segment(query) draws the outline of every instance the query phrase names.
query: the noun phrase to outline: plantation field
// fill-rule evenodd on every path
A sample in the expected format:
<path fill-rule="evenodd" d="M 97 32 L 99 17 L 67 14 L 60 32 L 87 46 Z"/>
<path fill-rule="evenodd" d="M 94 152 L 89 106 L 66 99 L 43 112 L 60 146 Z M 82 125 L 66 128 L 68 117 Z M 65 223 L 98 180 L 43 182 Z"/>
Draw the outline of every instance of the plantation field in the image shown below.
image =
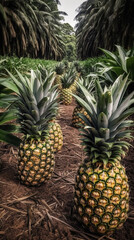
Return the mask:
<path fill-rule="evenodd" d="M 70 106 L 60 105 L 60 114 L 58 120 L 63 132 L 64 143 L 60 152 L 55 155 L 56 164 L 52 179 L 43 184 L 39 187 L 27 187 L 21 184 L 17 175 L 17 148 L 11 146 L 5 143 L 0 143 L 0 154 L 2 162 L 2 167 L 0 175 L 0 223 L 1 227 L 0 232 L 0 239 L 3 240 L 49 240 L 92 240 L 96 239 L 101 240 L 119 240 L 117 239 L 126 240 L 132 240 L 134 235 L 134 177 L 134 149 L 131 147 L 127 156 L 123 161 L 123 165 L 125 165 L 130 187 L 130 208 L 128 218 L 121 230 L 116 231 L 113 235 L 103 236 L 103 237 L 88 233 L 80 225 L 75 218 L 73 211 L 74 185 L 76 172 L 80 163 L 84 157 L 81 145 L 80 146 L 79 132 L 76 128 L 72 127 L 72 114 L 76 104 L 74 100 Z"/>

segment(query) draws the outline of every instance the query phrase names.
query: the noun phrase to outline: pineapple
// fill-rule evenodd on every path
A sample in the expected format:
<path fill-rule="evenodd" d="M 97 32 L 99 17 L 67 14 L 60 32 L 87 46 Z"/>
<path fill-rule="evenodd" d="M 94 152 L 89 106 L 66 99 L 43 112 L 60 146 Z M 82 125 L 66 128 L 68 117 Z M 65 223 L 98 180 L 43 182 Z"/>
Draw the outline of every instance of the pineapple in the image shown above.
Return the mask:
<path fill-rule="evenodd" d="M 59 124 L 54 120 L 52 121 L 51 122 L 49 126 L 49 130 L 48 135 L 50 139 L 51 143 L 51 144 L 53 147 L 55 153 L 58 151 L 60 151 L 63 145 L 63 136 L 61 128 Z"/>
<path fill-rule="evenodd" d="M 12 78 L 18 89 L 16 104 L 18 111 L 18 120 L 20 124 L 21 132 L 25 135 L 19 148 L 19 154 L 18 171 L 19 177 L 22 183 L 28 186 L 37 186 L 51 178 L 51 176 L 54 170 L 55 161 L 54 160 L 54 152 L 53 145 L 51 141 L 51 137 L 49 135 L 49 131 L 51 131 L 50 122 L 56 117 L 58 108 L 57 95 L 58 94 L 57 90 L 52 87 L 53 82 L 51 78 L 47 78 L 47 80 L 42 81 L 42 76 L 39 70 L 35 72 L 32 69 L 31 74 L 31 80 L 25 78 L 17 71 L 18 77 L 19 75 L 19 80 L 17 79 L 11 74 L 10 75 Z"/>
<path fill-rule="evenodd" d="M 75 71 L 72 69 L 71 69 L 65 73 L 61 79 L 62 86 L 61 95 L 61 99 L 62 103 L 66 105 L 70 105 L 72 101 L 72 91 L 71 87 L 75 80 Z"/>
<path fill-rule="evenodd" d="M 77 86 L 77 82 L 79 78 L 78 79 L 77 73 L 74 67 L 72 66 L 68 72 L 68 74 L 72 79 L 72 83 L 69 88 L 70 89 L 72 93 L 76 93 Z"/>
<path fill-rule="evenodd" d="M 79 128 L 84 126 L 85 124 L 85 123 L 79 115 L 79 114 L 83 114 L 88 118 L 90 119 L 90 117 L 87 113 L 85 109 L 79 105 L 77 105 L 74 109 L 72 117 L 72 123 L 74 127 Z"/>
<path fill-rule="evenodd" d="M 77 101 L 77 105 L 74 109 L 72 116 L 72 123 L 74 127 L 79 128 L 85 125 L 84 121 L 83 121 L 79 115 L 79 114 L 83 114 L 90 119 L 90 117 L 87 113 L 84 107 L 81 106 L 77 100 L 76 103 Z M 79 80 L 78 83 L 82 84 L 89 92 L 92 92 L 94 88 L 94 81 L 91 81 L 88 77 L 88 75 L 86 78 L 82 78 L 82 76 Z M 80 87 L 78 85 L 77 90 L 77 95 L 83 99 L 85 99 L 84 95 Z"/>
<path fill-rule="evenodd" d="M 54 118 L 53 120 L 51 120 L 49 125 L 48 128 L 49 129 L 48 134 L 48 138 L 49 138 L 54 149 L 54 152 L 60 151 L 63 145 L 63 136 L 62 131 L 60 126 L 56 121 Z M 48 91 L 51 87 L 54 81 L 54 75 L 52 71 L 51 70 L 49 71 L 41 66 L 38 67 L 39 71 L 36 71 L 36 74 L 38 77 L 42 77 L 43 84 L 43 88 Z M 54 89 L 55 92 L 55 86 L 53 86 L 53 88 L 51 89 L 52 93 Z M 54 93 L 56 93 L 55 98 L 57 98 L 57 91 Z M 58 115 L 60 114 L 57 111 Z M 41 76 L 40 75 L 41 73 Z"/>
<path fill-rule="evenodd" d="M 65 70 L 65 66 L 64 63 L 60 62 L 62 63 L 57 64 L 56 68 L 55 69 L 56 74 L 54 84 L 57 85 L 58 85 L 58 89 L 61 90 L 62 89 L 61 78 Z"/>
<path fill-rule="evenodd" d="M 129 106 L 134 103 L 134 91 L 129 96 L 125 97 L 126 90 L 128 85 L 128 81 L 127 77 L 123 80 L 123 76 L 119 76 L 111 87 L 102 89 L 100 83 L 96 80 L 96 99 L 81 85 L 79 84 L 85 96 L 85 100 L 84 100 L 77 96 L 75 96 L 77 100 L 84 107 L 91 118 L 91 120 L 81 114 L 81 118 L 85 121 L 86 127 L 82 129 L 82 142 L 86 155 L 85 159 L 79 167 L 76 177 L 74 203 L 74 210 L 78 219 L 83 225 L 87 229 L 92 232 L 102 234 L 111 233 L 116 229 L 121 228 L 127 218 L 127 214 L 129 207 L 129 190 L 128 179 L 125 172 L 125 168 L 121 165 L 121 160 L 124 156 L 130 145 L 127 140 L 132 138 L 131 131 L 129 127 L 133 125 L 133 121 L 127 119 L 130 115 L 134 113 L 134 108 Z"/>

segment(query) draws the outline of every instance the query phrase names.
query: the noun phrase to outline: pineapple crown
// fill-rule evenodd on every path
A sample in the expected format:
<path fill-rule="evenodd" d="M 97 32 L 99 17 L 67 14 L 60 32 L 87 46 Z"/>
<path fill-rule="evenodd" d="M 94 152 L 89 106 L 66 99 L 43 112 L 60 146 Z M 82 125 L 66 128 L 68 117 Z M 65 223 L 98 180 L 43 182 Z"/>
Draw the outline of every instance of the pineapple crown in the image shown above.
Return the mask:
<path fill-rule="evenodd" d="M 73 67 L 71 68 L 65 73 L 63 77 L 61 77 L 61 81 L 63 89 L 64 88 L 69 88 L 74 82 L 76 78 L 76 71 Z"/>
<path fill-rule="evenodd" d="M 79 74 L 82 70 L 82 67 L 80 63 L 81 62 L 75 61 L 74 60 L 73 65 L 76 69 L 76 70 Z"/>
<path fill-rule="evenodd" d="M 66 71 L 67 70 L 69 66 L 69 62 L 66 60 L 63 61 Z"/>
<path fill-rule="evenodd" d="M 99 82 L 100 81 L 96 81 L 96 90 L 95 97 L 92 96 L 88 90 L 79 83 L 79 85 L 85 96 L 84 100 L 78 96 L 74 95 L 77 100 L 85 109 L 90 117 L 90 119 L 83 115 L 84 114 L 79 114 L 83 121 L 85 122 L 86 126 L 84 129 L 81 129 L 83 138 L 82 139 L 82 145 L 84 145 L 84 149 L 89 160 L 94 164 L 98 163 L 102 163 L 106 166 L 108 162 L 114 164 L 116 161 L 121 160 L 122 155 L 126 149 L 127 151 L 130 145 L 127 141 L 133 138 L 131 134 L 132 130 L 129 128 L 134 125 L 133 121 L 127 118 L 134 113 L 134 107 L 130 106 L 134 103 L 134 91 L 126 97 L 126 91 L 129 84 L 128 77 L 123 78 L 123 75 L 120 75 L 113 84 L 113 85 L 108 88 L 106 86 L 103 90 Z"/>
<path fill-rule="evenodd" d="M 50 69 L 45 67 L 40 64 L 38 65 L 38 69 L 39 70 L 35 71 L 36 75 L 38 74 L 38 71 L 40 75 L 41 73 L 42 80 L 44 84 L 47 80 L 47 79 L 51 79 L 49 80 L 53 83 L 55 77 L 54 76 L 54 70 L 53 72 L 51 67 Z"/>
<path fill-rule="evenodd" d="M 32 69 L 31 72 L 31 77 L 30 81 L 27 77 L 23 77 L 16 69 L 19 79 L 15 78 L 10 72 L 9 74 L 14 82 L 17 88 L 16 105 L 18 110 L 17 117 L 21 127 L 21 132 L 25 134 L 26 136 L 30 138 L 35 137 L 33 138 L 43 137 L 47 134 L 49 122 L 54 118 L 56 117 L 58 109 L 58 103 L 57 96 L 58 98 L 58 93 L 55 86 L 52 86 L 54 79 L 53 75 L 50 77 L 43 78 L 41 73 L 38 69 L 35 73 Z"/>
<path fill-rule="evenodd" d="M 61 75 L 64 73 L 65 67 L 64 63 L 62 62 L 58 64 L 57 65 L 55 69 L 56 74 Z"/>

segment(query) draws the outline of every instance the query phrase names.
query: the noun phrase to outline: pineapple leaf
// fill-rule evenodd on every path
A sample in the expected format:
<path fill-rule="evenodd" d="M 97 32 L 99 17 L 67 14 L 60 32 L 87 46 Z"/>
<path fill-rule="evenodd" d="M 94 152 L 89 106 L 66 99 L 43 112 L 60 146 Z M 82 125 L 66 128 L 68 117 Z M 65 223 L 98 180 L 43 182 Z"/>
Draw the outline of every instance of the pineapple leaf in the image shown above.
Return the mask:
<path fill-rule="evenodd" d="M 113 130 L 117 128 L 123 121 L 124 120 L 128 117 L 134 113 L 134 107 L 132 108 L 131 108 L 123 112 L 122 115 L 121 115 L 112 121 L 109 121 L 109 128 L 111 129 L 112 127 Z"/>
<path fill-rule="evenodd" d="M 7 131 L 0 129 L 0 141 L 3 141 L 18 147 L 20 145 L 21 141 L 20 139 L 12 134 L 7 132 Z"/>
<path fill-rule="evenodd" d="M 120 60 L 121 64 L 123 70 L 127 73 L 126 61 L 125 56 L 126 58 L 126 54 L 124 50 L 121 46 L 117 45 L 116 46 L 118 50 Z"/>
<path fill-rule="evenodd" d="M 113 98 L 113 110 L 114 112 L 117 108 L 120 101 L 120 99 L 123 93 L 124 89 L 125 86 L 128 79 L 128 75 L 127 77 L 123 79 L 123 75 L 119 76 L 117 79 L 119 84 L 118 87 L 114 93 Z"/>
<path fill-rule="evenodd" d="M 5 123 L 14 119 L 15 119 L 16 111 L 12 110 L 13 111 L 6 110 L 8 111 L 2 112 L 0 114 L 0 126 Z"/>
<path fill-rule="evenodd" d="M 15 125 L 9 124 L 11 125 L 7 124 L 3 124 L 5 125 L 0 125 L 0 129 L 2 130 L 6 130 L 4 131 L 12 133 L 11 132 L 13 133 L 14 132 L 19 132 L 20 128 L 20 127 Z"/>
<path fill-rule="evenodd" d="M 110 121 L 114 120 L 115 119 L 122 114 L 125 109 L 129 108 L 129 106 L 130 106 L 134 103 L 134 99 L 130 99 L 134 96 L 134 91 L 130 94 L 128 94 L 130 95 L 126 97 L 121 104 L 117 109 L 118 110 L 115 110 L 110 119 Z"/>
<path fill-rule="evenodd" d="M 111 59 L 111 60 L 114 60 L 114 63 L 117 62 L 120 65 L 119 58 L 113 53 L 105 49 L 102 49 L 102 48 L 98 48 L 102 50 L 109 59 L 108 60 Z M 107 59 L 106 59 L 107 60 Z"/>

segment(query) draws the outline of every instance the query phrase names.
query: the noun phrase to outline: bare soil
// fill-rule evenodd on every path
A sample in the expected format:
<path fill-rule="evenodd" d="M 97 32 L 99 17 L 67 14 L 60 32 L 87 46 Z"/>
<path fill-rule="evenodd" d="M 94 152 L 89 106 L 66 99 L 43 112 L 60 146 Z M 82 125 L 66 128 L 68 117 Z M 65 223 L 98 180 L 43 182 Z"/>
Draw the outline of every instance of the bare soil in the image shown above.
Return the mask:
<path fill-rule="evenodd" d="M 134 239 L 134 148 L 131 147 L 127 157 L 123 160 L 129 180 L 130 190 L 130 208 L 128 218 L 122 229 L 115 232 L 113 235 L 101 237 L 88 232 L 77 222 L 72 212 L 73 206 L 74 188 L 75 176 L 79 165 L 84 157 L 79 137 L 79 131 L 72 126 L 72 115 L 75 105 L 74 100 L 71 106 L 67 106 L 61 105 L 60 110 L 59 124 L 60 124 L 63 132 L 64 144 L 61 151 L 55 155 L 56 164 L 52 179 L 38 187 L 27 187 L 19 182 L 17 174 L 17 149 L 9 144 L 0 143 L 0 159 L 2 162 L 2 167 L 0 171 L 0 239 L 3 240 L 92 240 L 96 239 L 101 240 L 130 240 Z"/>

